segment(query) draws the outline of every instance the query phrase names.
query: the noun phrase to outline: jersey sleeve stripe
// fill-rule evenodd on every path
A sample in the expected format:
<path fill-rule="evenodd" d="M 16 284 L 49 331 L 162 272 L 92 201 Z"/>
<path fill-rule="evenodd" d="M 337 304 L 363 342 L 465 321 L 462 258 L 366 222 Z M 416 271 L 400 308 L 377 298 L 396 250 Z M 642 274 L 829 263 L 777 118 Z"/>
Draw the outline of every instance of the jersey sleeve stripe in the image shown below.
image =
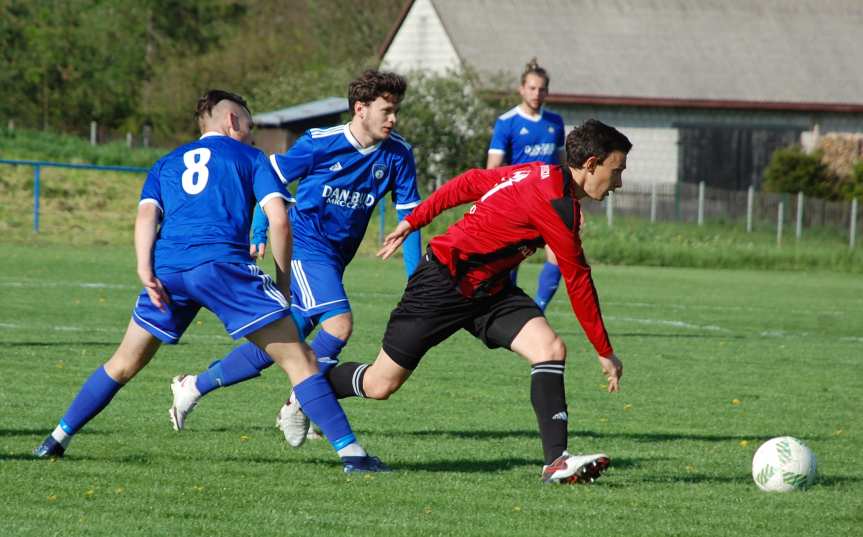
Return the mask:
<path fill-rule="evenodd" d="M 503 149 L 493 148 L 489 148 L 488 153 L 491 154 L 505 154 L 505 150 Z"/>
<path fill-rule="evenodd" d="M 418 206 L 420 203 L 420 201 L 413 201 L 415 202 L 402 203 L 396 204 L 395 207 L 396 210 L 402 210 L 411 209 Z"/>
<path fill-rule="evenodd" d="M 272 154 L 269 159 L 272 166 L 279 178 L 283 184 L 288 184 L 288 182 L 282 173 L 278 165 L 276 158 L 276 154 Z"/>
<path fill-rule="evenodd" d="M 141 199 L 138 205 L 140 206 L 146 204 L 151 204 L 156 206 L 160 211 L 164 213 L 164 211 L 160 203 L 156 200 L 152 198 L 143 198 L 145 199 Z"/>
<path fill-rule="evenodd" d="M 288 197 L 279 192 L 273 192 L 263 197 L 259 202 L 260 207 L 263 209 L 266 203 L 270 200 L 275 197 L 279 197 L 283 199 L 288 203 L 296 203 L 296 198 Z"/>

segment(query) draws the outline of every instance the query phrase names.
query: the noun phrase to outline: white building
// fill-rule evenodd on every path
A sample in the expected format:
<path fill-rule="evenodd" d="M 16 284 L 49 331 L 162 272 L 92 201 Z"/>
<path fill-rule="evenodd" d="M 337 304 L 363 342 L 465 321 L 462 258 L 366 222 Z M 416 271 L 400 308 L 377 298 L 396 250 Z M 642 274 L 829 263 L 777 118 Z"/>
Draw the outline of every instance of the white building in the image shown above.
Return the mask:
<path fill-rule="evenodd" d="M 402 72 L 417 69 L 439 72 L 468 65 L 484 74 L 506 73 L 515 85 L 524 66 L 534 55 L 552 76 L 547 106 L 562 114 L 569 127 L 593 116 L 620 128 L 634 143 L 626 179 L 641 182 L 706 181 L 709 185 L 741 189 L 760 182 L 761 172 L 774 148 L 809 141 L 818 132 L 863 132 L 863 0 L 410 0 L 382 49 L 382 67 Z"/>

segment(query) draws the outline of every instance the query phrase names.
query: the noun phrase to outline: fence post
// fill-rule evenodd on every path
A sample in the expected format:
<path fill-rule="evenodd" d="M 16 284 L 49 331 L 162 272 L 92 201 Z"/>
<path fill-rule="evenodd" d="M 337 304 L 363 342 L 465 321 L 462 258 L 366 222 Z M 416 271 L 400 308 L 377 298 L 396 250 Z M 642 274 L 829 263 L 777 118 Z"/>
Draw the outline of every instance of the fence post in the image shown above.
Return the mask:
<path fill-rule="evenodd" d="M 698 197 L 698 212 L 697 221 L 699 226 L 702 226 L 704 222 L 704 209 L 705 187 L 705 182 L 700 180 L 699 184 Z"/>
<path fill-rule="evenodd" d="M 34 225 L 34 232 L 38 233 L 40 226 L 39 218 L 40 206 L 40 185 L 41 167 L 37 165 L 34 168 Z"/>
<path fill-rule="evenodd" d="M 9 119 L 8 122 L 7 127 L 9 131 L 14 131 L 15 127 L 15 123 L 14 119 Z"/>
<path fill-rule="evenodd" d="M 780 201 L 778 205 L 777 226 L 777 246 L 781 248 L 782 240 L 782 234 L 784 214 L 784 202 Z"/>
<path fill-rule="evenodd" d="M 143 147 L 148 148 L 150 147 L 151 127 L 149 124 L 144 124 L 142 131 L 142 143 Z"/>
<path fill-rule="evenodd" d="M 606 209 L 607 223 L 609 228 L 613 227 L 613 214 L 614 196 L 614 192 L 608 192 L 606 199 Z"/>
<path fill-rule="evenodd" d="M 680 179 L 675 184 L 674 200 L 675 206 L 675 219 L 679 221 L 681 219 L 680 208 L 680 199 L 681 195 L 680 190 Z"/>
<path fill-rule="evenodd" d="M 653 181 L 651 188 L 650 213 L 650 222 L 654 224 L 656 220 L 657 198 L 657 194 L 656 181 Z"/>
<path fill-rule="evenodd" d="M 126 142 L 127 148 L 131 148 L 133 144 L 133 137 L 131 132 L 127 132 L 126 135 Z"/>
<path fill-rule="evenodd" d="M 796 228 L 796 239 L 800 240 L 802 236 L 803 207 L 804 201 L 804 195 L 802 191 L 798 192 L 797 201 Z"/>
<path fill-rule="evenodd" d="M 754 185 L 749 185 L 747 192 L 747 210 L 746 231 L 751 233 L 753 225 L 753 217 L 754 195 Z"/>
<path fill-rule="evenodd" d="M 96 121 L 91 121 L 90 126 L 90 141 L 91 145 L 97 145 L 97 134 L 98 126 Z"/>
<path fill-rule="evenodd" d="M 855 197 L 851 203 L 851 212 L 849 240 L 849 248 L 852 249 L 855 247 L 856 231 L 856 226 L 858 207 L 858 201 Z"/>

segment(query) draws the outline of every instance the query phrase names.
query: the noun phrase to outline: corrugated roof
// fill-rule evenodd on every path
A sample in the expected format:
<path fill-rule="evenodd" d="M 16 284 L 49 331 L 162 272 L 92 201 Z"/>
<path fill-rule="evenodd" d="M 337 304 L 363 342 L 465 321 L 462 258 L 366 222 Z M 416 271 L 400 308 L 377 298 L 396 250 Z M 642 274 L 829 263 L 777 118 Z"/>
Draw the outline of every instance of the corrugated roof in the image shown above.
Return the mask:
<path fill-rule="evenodd" d="M 566 96 L 617 97 L 673 102 L 682 101 L 793 103 L 836 105 L 863 105 L 863 0 L 469 0 L 431 0 L 461 60 L 485 73 L 504 72 L 518 77 L 527 61 L 535 55 L 551 75 L 551 93 Z"/>
<path fill-rule="evenodd" d="M 272 127 L 277 127 L 291 122 L 300 121 L 333 114 L 345 113 L 349 110 L 347 98 L 338 97 L 330 97 L 318 100 L 274 111 L 257 114 L 253 116 L 253 121 L 257 126 Z"/>

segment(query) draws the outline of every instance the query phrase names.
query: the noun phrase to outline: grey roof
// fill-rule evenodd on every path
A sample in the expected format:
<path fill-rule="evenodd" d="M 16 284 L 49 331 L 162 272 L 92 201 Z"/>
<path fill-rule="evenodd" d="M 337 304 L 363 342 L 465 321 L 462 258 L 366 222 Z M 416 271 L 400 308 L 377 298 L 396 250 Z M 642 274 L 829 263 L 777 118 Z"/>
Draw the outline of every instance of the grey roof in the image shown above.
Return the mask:
<path fill-rule="evenodd" d="M 317 100 L 274 111 L 257 114 L 253 116 L 253 120 L 257 126 L 272 127 L 276 127 L 281 126 L 287 123 L 347 112 L 349 108 L 347 99 L 339 97 L 329 97 L 323 99 Z"/>
<path fill-rule="evenodd" d="M 470 0 L 431 0 L 461 60 L 484 72 L 506 72 L 518 77 L 527 61 L 535 55 L 551 75 L 551 94 L 608 96 L 667 99 L 800 103 L 863 104 L 863 0 Z"/>

